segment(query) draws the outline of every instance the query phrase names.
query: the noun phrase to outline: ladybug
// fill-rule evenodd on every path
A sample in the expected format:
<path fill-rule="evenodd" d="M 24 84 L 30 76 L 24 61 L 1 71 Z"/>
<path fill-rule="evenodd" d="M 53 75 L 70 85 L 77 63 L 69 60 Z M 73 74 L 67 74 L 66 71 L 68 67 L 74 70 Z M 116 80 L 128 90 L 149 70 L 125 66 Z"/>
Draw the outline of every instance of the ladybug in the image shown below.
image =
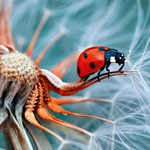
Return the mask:
<path fill-rule="evenodd" d="M 107 47 L 98 46 L 96 47 L 91 47 L 82 52 L 79 57 L 77 63 L 77 73 L 80 78 L 82 78 L 86 76 L 86 79 L 83 81 L 86 81 L 90 75 L 98 71 L 98 79 L 99 81 L 99 76 L 101 71 L 104 70 L 105 67 L 108 72 L 108 79 L 111 71 L 108 69 L 111 63 L 118 63 L 119 65 L 123 64 L 122 65 L 119 70 L 120 72 L 124 66 L 125 58 L 124 54 L 119 52 L 118 50 L 109 48 Z"/>

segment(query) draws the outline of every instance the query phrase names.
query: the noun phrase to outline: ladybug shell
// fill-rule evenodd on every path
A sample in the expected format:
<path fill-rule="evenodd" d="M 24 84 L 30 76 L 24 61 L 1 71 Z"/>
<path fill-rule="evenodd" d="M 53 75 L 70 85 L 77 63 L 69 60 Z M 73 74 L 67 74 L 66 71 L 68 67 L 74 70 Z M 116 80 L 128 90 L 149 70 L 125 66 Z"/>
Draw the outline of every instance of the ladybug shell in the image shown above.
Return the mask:
<path fill-rule="evenodd" d="M 77 72 L 79 77 L 81 78 L 85 76 L 89 75 L 99 70 L 104 66 L 105 62 L 105 50 L 109 50 L 111 48 L 105 47 L 100 46 L 98 47 L 92 47 L 87 49 L 81 53 L 78 59 L 77 64 Z M 101 48 L 103 50 L 98 50 Z"/>

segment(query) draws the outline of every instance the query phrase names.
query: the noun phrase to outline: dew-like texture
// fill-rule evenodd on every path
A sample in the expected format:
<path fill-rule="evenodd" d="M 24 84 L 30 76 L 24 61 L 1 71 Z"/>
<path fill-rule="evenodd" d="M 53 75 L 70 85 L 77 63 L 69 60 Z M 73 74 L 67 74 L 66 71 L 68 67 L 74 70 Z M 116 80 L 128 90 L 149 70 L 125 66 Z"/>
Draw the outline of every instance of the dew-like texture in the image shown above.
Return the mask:
<path fill-rule="evenodd" d="M 3 55 L 0 59 L 0 74 L 6 78 L 10 81 L 14 81 L 19 82 L 19 80 L 22 84 L 26 84 L 33 85 L 36 83 L 37 79 L 37 72 L 35 67 L 31 60 L 25 54 L 19 53 L 11 53 Z"/>

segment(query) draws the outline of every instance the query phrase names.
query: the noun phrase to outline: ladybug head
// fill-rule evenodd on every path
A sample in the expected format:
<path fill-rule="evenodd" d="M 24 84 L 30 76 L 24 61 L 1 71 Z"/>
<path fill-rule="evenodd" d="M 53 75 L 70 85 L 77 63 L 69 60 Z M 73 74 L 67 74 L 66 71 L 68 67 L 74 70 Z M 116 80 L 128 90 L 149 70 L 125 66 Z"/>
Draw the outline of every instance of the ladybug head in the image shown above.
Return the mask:
<path fill-rule="evenodd" d="M 118 53 L 115 58 L 116 58 L 116 63 L 118 63 L 120 65 L 124 63 L 125 59 L 125 57 L 123 53 L 119 53 L 118 51 Z"/>

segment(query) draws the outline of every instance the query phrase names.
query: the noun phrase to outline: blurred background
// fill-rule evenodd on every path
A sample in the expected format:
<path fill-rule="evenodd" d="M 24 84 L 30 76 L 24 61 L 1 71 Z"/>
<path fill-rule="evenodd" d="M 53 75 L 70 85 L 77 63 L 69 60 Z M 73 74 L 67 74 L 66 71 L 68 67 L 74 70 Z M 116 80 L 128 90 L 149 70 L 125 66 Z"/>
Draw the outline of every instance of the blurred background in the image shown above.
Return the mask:
<path fill-rule="evenodd" d="M 55 127 L 53 130 L 67 140 L 69 144 L 63 145 L 52 136 L 46 133 L 54 150 L 60 149 L 67 150 L 103 150 L 115 149 L 118 150 L 148 150 L 150 146 L 149 142 L 150 138 L 150 112 L 149 108 L 150 104 L 150 47 L 149 39 L 150 31 L 149 24 L 150 26 L 150 0 L 94 0 L 79 0 L 73 1 L 67 0 L 63 1 L 59 0 L 28 0 L 24 1 L 18 0 L 14 0 L 11 16 L 11 27 L 16 46 L 18 51 L 26 52 L 34 33 L 38 26 L 44 14 L 48 17 L 36 42 L 33 53 L 33 59 L 34 61 L 47 44 L 53 40 L 56 35 L 62 34 L 55 44 L 51 47 L 42 60 L 39 67 L 49 70 L 72 53 L 76 51 L 82 51 L 88 47 L 97 46 L 104 46 L 116 49 L 125 54 L 129 52 L 127 59 L 128 61 L 125 65 L 124 69 L 138 70 L 139 71 L 128 76 L 119 76 L 106 79 L 76 94 L 74 98 L 104 98 L 112 101 L 112 103 L 96 102 L 90 102 L 75 104 L 65 105 L 64 108 L 70 111 L 79 113 L 92 115 L 101 117 L 115 121 L 114 125 L 95 119 L 61 115 L 55 114 L 59 118 L 85 129 L 93 133 L 93 137 L 88 137 L 80 133 L 65 128 L 66 132 L 62 132 L 61 125 L 58 131 Z M 65 82 L 73 82 L 79 79 L 76 70 L 76 62 L 66 73 L 62 80 Z M 119 68 L 118 64 L 110 66 L 110 70 L 118 70 Z M 60 95 L 51 92 L 51 95 L 55 97 L 60 97 Z M 68 135 L 67 132 L 72 132 L 74 136 Z M 4 148 L 3 142 L 0 143 L 0 147 Z M 56 125 L 52 124 L 52 128 Z M 2 133 L 0 136 L 2 141 Z"/>

